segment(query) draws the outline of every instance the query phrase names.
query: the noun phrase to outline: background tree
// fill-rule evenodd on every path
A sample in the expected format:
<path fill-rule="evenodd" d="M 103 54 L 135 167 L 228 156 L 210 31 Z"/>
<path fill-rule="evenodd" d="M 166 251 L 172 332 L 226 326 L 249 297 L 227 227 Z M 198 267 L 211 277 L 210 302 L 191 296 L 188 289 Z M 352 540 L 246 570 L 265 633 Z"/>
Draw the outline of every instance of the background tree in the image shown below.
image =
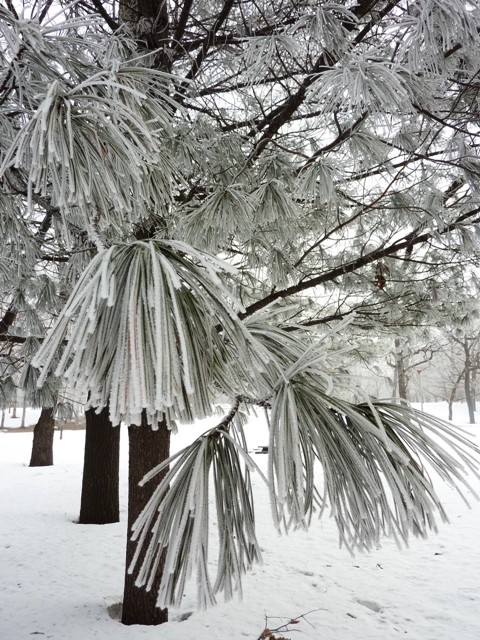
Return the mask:
<path fill-rule="evenodd" d="M 393 363 L 388 363 L 394 368 L 393 385 L 393 394 L 406 401 L 411 400 L 408 388 L 411 381 L 415 374 L 420 375 L 419 372 L 429 364 L 434 356 L 442 347 L 435 339 L 420 345 L 417 337 L 417 345 L 411 341 L 397 337 L 394 341 L 394 352 L 392 356 Z"/>
<path fill-rule="evenodd" d="M 474 382 L 480 365 L 479 354 L 479 350 L 478 352 L 480 337 L 476 331 L 474 335 L 465 334 L 460 337 L 452 335 L 452 339 L 460 346 L 463 351 L 464 361 L 463 373 L 465 400 L 467 404 L 469 416 L 469 420 L 471 424 L 475 424 L 475 417 L 476 401 L 475 386 Z"/>
<path fill-rule="evenodd" d="M 453 403 L 457 398 L 458 390 L 462 389 L 464 398 L 467 405 L 470 423 L 475 425 L 476 397 L 476 379 L 480 364 L 479 356 L 480 336 L 477 328 L 457 327 L 447 332 L 448 344 L 444 358 L 448 363 L 444 370 L 443 380 L 447 393 L 447 399 L 449 407 L 449 419 L 452 420 Z"/>
<path fill-rule="evenodd" d="M 423 315 L 447 310 L 458 293 L 452 283 L 478 261 L 478 100 L 479 10 L 456 0 L 367 1 L 314 5 L 280 0 L 260 6 L 235 0 L 175 3 L 121 2 L 118 16 L 115 4 L 90 1 L 65 6 L 69 21 L 50 20 L 48 4 L 29 20 L 19 20 L 12 5 L 2 11 L 3 73 L 1 82 L 2 162 L 2 203 L 14 243 L 30 242 L 25 252 L 36 269 L 51 261 L 74 283 L 89 259 L 93 257 L 35 361 L 48 377 L 50 362 L 60 356 L 56 370 L 88 398 L 87 408 L 109 409 L 113 424 L 124 419 L 141 433 L 146 424 L 165 424 L 211 413 L 218 391 L 233 404 L 224 421 L 182 454 L 157 468 L 165 476 L 135 528 L 145 554 L 137 581 L 158 590 L 161 607 L 177 602 L 190 570 L 197 562 L 203 602 L 211 602 L 219 589 L 230 595 L 259 552 L 254 536 L 251 497 L 239 412 L 257 403 L 270 413 L 271 435 L 269 479 L 275 521 L 307 525 L 314 505 L 334 504 L 343 541 L 368 546 L 384 531 L 407 537 L 409 526 L 423 533 L 431 522 L 433 504 L 442 512 L 415 457 L 419 450 L 430 456 L 442 476 L 462 478 L 432 439 L 424 441 L 415 421 L 436 430 L 441 425 L 395 405 L 352 404 L 330 395 L 331 365 L 325 352 L 333 337 L 315 329 L 354 316 L 355 325 L 382 328 L 418 324 Z M 218 576 L 212 585 L 206 570 L 208 502 L 204 480 L 213 471 L 218 515 L 226 525 Z M 53 252 L 47 257 L 32 244 L 32 231 L 51 211 Z M 324 465 L 327 495 L 321 499 L 313 490 L 313 459 Z M 378 469 L 390 479 L 395 512 Z M 231 496 L 231 516 L 224 515 L 222 495 Z M 150 606 L 134 621 L 155 621 Z M 10 323 L 2 338 L 12 344 L 17 339 Z M 466 464 L 470 461 L 459 440 L 455 451 Z M 155 514 L 159 509 L 169 523 L 159 529 Z M 213 258 L 219 255 L 236 268 L 235 272 Z M 159 573 L 167 540 L 166 571 Z M 413 450 L 400 436 L 406 432 L 415 444 Z M 131 456 L 136 465 L 147 442 Z M 438 289 L 447 294 L 439 304 Z M 348 332 L 345 322 L 335 331 Z"/>

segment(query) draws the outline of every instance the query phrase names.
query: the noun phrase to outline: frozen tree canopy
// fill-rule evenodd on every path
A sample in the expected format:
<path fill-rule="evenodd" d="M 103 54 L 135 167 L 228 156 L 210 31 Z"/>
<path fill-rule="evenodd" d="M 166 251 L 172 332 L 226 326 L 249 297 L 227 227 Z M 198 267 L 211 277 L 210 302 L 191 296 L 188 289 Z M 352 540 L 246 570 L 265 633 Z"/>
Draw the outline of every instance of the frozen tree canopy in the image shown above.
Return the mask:
<path fill-rule="evenodd" d="M 1 371 L 7 391 L 21 363 L 29 367 L 21 382 L 30 391 L 59 380 L 99 411 L 109 405 L 112 423 L 176 424 L 215 414 L 216 403 L 230 404 L 224 419 L 190 447 L 153 469 L 151 478 L 168 469 L 135 527 L 135 535 L 146 550 L 137 583 L 150 585 L 164 548 L 167 560 L 159 594 L 160 606 L 179 602 L 185 581 L 196 570 L 202 605 L 241 588 L 241 575 L 261 556 L 255 534 L 250 474 L 254 465 L 244 445 L 245 417 L 253 406 L 266 411 L 270 426 L 268 482 L 274 519 L 279 529 L 307 526 L 314 512 L 329 512 L 337 521 L 341 539 L 349 548 L 370 548 L 383 533 L 404 541 L 436 527 L 435 515 L 446 518 L 429 476 L 431 470 L 460 487 L 476 464 L 476 449 L 453 429 L 405 406 L 345 394 L 345 383 L 336 367 L 351 326 L 377 332 L 439 320 L 455 305 L 460 318 L 473 314 L 472 293 L 478 290 L 480 203 L 479 112 L 480 11 L 477 3 L 449 0 L 307 2 L 222 0 L 147 3 L 82 0 L 72 4 L 46 3 L 43 11 L 27 1 L 21 14 L 10 1 L 0 8 L 0 205 Z M 213 507 L 219 523 L 220 549 L 216 579 L 211 580 L 208 567 L 208 515 Z"/>

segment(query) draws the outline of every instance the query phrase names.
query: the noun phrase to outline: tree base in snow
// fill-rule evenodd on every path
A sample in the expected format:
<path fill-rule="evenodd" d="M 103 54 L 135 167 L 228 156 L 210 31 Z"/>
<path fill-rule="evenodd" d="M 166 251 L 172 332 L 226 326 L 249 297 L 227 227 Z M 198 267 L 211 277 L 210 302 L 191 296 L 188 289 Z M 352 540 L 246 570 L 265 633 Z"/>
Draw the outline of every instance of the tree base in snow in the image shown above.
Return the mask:
<path fill-rule="evenodd" d="M 138 485 L 146 473 L 159 464 L 169 456 L 170 446 L 170 432 L 164 424 L 159 425 L 159 429 L 154 431 L 147 425 L 145 415 L 142 415 L 142 426 L 129 426 L 129 490 L 128 513 L 128 533 L 126 555 L 126 567 L 128 568 L 135 553 L 136 545 L 130 538 L 130 534 L 133 524 L 151 496 L 153 489 L 152 483 L 148 483 L 144 486 Z M 150 591 L 135 586 L 136 572 L 129 574 L 126 570 L 122 616 L 122 623 L 128 625 L 136 624 L 149 625 L 157 625 L 168 621 L 168 609 L 158 609 L 156 605 L 159 584 L 163 567 L 159 566 L 155 583 Z M 140 566 L 143 558 L 142 553 L 137 568 Z M 158 476 L 159 482 L 162 476 Z"/>
<path fill-rule="evenodd" d="M 40 416 L 36 425 L 35 424 L 31 457 L 29 467 L 49 466 L 53 466 L 53 450 L 54 428 L 54 407 L 43 407 Z"/>
<path fill-rule="evenodd" d="M 130 593 L 131 597 L 126 600 L 122 607 L 122 615 L 121 622 L 126 625 L 133 625 L 137 624 L 146 625 L 159 625 L 168 622 L 168 609 L 160 609 L 156 607 L 156 594 L 151 591 L 148 592 L 144 589 L 139 589 L 133 585 L 128 588 Z"/>

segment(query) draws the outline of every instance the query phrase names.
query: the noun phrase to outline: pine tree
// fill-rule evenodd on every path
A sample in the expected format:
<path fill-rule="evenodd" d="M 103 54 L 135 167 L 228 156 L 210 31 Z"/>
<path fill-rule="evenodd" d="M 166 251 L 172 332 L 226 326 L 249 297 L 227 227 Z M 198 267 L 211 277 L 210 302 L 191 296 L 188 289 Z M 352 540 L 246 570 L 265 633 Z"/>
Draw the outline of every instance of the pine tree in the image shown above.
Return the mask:
<path fill-rule="evenodd" d="M 72 292 L 30 364 L 41 370 L 38 385 L 57 375 L 96 412 L 108 408 L 112 425 L 125 421 L 144 448 L 149 427 L 164 432 L 194 418 L 212 416 L 219 398 L 231 402 L 224 418 L 186 450 L 161 460 L 148 477 L 158 483 L 143 511 L 131 502 L 132 525 L 138 546 L 131 563 L 138 584 L 152 589 L 162 610 L 180 601 L 186 580 L 196 571 L 200 605 L 211 604 L 218 592 L 241 591 L 241 576 L 261 555 L 255 534 L 250 472 L 254 464 L 245 448 L 243 415 L 254 405 L 267 410 L 270 428 L 268 483 L 276 527 L 307 526 L 315 510 L 332 509 L 345 545 L 369 549 L 385 533 L 405 540 L 410 533 L 424 535 L 445 514 L 420 459 L 426 459 L 442 477 L 461 486 L 466 470 L 476 468 L 475 452 L 455 429 L 400 404 L 339 399 L 333 342 L 349 331 L 348 324 L 391 329 L 427 314 L 438 317 L 457 293 L 451 283 L 479 258 L 478 60 L 480 56 L 480 16 L 478 8 L 456 0 L 325 2 L 146 2 L 142 0 L 114 3 L 83 0 L 61 11 L 48 3 L 29 19 L 17 17 L 13 4 L 0 10 L 3 67 L 0 88 L 2 222 L 7 240 L 0 253 L 1 287 L 6 292 L 0 336 L 5 345 L 21 344 L 33 331 L 31 308 L 38 295 L 41 274 L 51 272 L 57 291 Z M 210 474 L 212 478 L 221 549 L 214 579 L 207 568 Z M 127 622 L 161 622 L 140 594 Z M 315 460 L 324 468 L 324 494 L 315 489 Z M 137 479 L 141 450 L 130 459 Z M 29 320 L 28 333 L 16 332 L 15 327 Z M 440 432 L 450 453 L 436 442 Z M 441 306 L 435 293 L 446 290 Z"/>

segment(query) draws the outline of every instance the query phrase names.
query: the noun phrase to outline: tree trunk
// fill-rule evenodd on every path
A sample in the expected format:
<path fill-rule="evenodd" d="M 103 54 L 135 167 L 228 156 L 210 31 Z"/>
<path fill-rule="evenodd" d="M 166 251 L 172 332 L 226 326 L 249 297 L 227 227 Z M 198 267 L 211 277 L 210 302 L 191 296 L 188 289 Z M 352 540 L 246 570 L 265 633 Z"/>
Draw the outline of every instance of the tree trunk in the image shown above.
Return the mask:
<path fill-rule="evenodd" d="M 109 410 L 106 406 L 98 415 L 93 408 L 85 412 L 86 431 L 81 501 L 79 521 L 80 524 L 102 524 L 119 522 L 119 462 L 120 440 L 120 426 L 114 427 L 109 418 Z"/>
<path fill-rule="evenodd" d="M 447 401 L 449 408 L 449 415 L 448 419 L 451 420 L 453 419 L 453 404 L 455 400 L 457 390 L 461 380 L 464 376 L 465 370 L 463 369 L 458 376 L 452 388 L 451 388 L 449 397 Z"/>
<path fill-rule="evenodd" d="M 139 483 L 146 473 L 169 456 L 170 442 L 170 432 L 162 422 L 157 431 L 150 430 L 143 416 L 141 427 L 129 426 L 129 489 L 128 512 L 128 530 L 126 554 L 126 566 L 122 618 L 123 624 L 157 625 L 168 621 L 168 610 L 156 608 L 156 603 L 162 568 L 162 563 L 159 567 L 156 580 L 150 592 L 135 586 L 135 572 L 129 575 L 128 568 L 135 552 L 136 545 L 130 538 L 131 527 L 151 496 L 152 492 L 152 483 L 140 488 Z M 142 555 L 136 568 L 141 565 Z"/>
<path fill-rule="evenodd" d="M 129 426 L 129 488 L 128 511 L 128 529 L 126 553 L 126 566 L 122 618 L 123 623 L 129 625 L 133 624 L 156 625 L 168 621 L 168 609 L 161 610 L 156 607 L 156 603 L 161 572 L 164 566 L 159 566 L 157 580 L 150 591 L 134 587 L 135 578 L 133 574 L 128 574 L 128 569 L 134 554 L 136 545 L 130 540 L 131 527 L 151 496 L 152 488 L 150 483 L 145 487 L 139 487 L 138 483 L 146 473 L 169 456 L 170 444 L 170 432 L 163 423 L 159 424 L 159 428 L 156 432 L 147 426 L 144 413 L 141 427 Z M 140 49 L 146 49 L 155 53 L 151 60 L 152 66 L 167 72 L 173 62 L 166 49 L 170 40 L 169 31 L 169 3 L 165 0 L 119 0 L 119 23 L 133 22 Z M 152 235 L 149 230 L 147 236 Z"/>
<path fill-rule="evenodd" d="M 43 407 L 37 423 L 35 426 L 30 463 L 29 467 L 48 466 L 53 465 L 53 450 L 54 428 L 54 407 Z"/>
<path fill-rule="evenodd" d="M 405 362 L 405 356 L 403 351 L 401 347 L 401 343 L 400 339 L 396 338 L 395 341 L 395 364 L 397 373 L 398 387 L 398 395 L 402 403 L 406 403 L 408 399 L 407 396 L 408 378 L 406 373 Z"/>
<path fill-rule="evenodd" d="M 464 342 L 465 360 L 464 388 L 465 392 L 465 397 L 468 409 L 469 419 L 470 424 L 475 424 L 475 413 L 474 398 L 472 392 L 471 378 L 472 372 L 470 352 L 470 349 L 467 337 Z"/>
<path fill-rule="evenodd" d="M 471 381 L 471 386 L 472 404 L 474 413 L 477 409 L 476 402 L 477 382 L 477 378 L 478 362 L 477 362 L 472 366 Z"/>
<path fill-rule="evenodd" d="M 398 371 L 396 357 L 395 355 L 395 361 L 393 367 L 393 380 L 390 382 L 391 386 L 391 396 L 393 397 L 395 396 L 397 392 L 398 382 Z"/>

